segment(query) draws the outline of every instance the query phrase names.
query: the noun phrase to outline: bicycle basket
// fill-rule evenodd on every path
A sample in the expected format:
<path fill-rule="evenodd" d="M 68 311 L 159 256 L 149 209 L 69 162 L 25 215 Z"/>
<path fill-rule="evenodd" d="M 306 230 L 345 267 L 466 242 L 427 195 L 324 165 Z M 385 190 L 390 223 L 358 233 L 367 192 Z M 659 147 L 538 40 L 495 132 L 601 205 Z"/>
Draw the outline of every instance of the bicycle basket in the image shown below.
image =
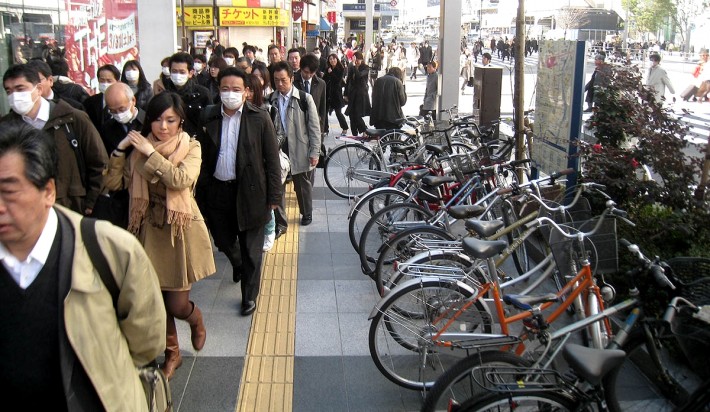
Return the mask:
<path fill-rule="evenodd" d="M 462 181 L 468 176 L 478 169 L 478 165 L 476 161 L 467 153 L 462 153 L 458 154 L 454 154 L 450 156 L 451 163 L 454 174 L 459 181 Z"/>
<path fill-rule="evenodd" d="M 618 249 L 615 219 L 607 218 L 595 234 L 585 238 L 584 245 L 589 257 L 593 274 L 611 274 L 618 271 Z M 566 238 L 548 225 L 543 225 L 540 229 L 549 246 L 558 269 L 564 274 L 573 275 L 572 267 L 573 249 L 575 240 Z M 568 228 L 567 233 L 587 232 L 593 229 L 598 221 L 592 220 L 577 221 L 561 224 L 562 228 Z"/>
<path fill-rule="evenodd" d="M 680 289 L 680 295 L 697 305 L 705 305 L 710 304 L 710 258 L 688 257 L 677 257 L 666 261 L 672 270 L 673 281 Z"/>

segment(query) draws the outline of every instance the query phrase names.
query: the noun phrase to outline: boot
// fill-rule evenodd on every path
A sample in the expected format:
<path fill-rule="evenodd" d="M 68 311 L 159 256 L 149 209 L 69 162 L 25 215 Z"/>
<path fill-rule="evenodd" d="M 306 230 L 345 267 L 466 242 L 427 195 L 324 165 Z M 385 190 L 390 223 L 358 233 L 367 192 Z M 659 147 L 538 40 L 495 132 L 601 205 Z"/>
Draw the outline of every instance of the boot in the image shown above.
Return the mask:
<path fill-rule="evenodd" d="M 192 313 L 185 319 L 190 326 L 191 330 L 191 339 L 193 347 L 197 351 L 201 350 L 204 346 L 206 339 L 206 329 L 205 329 L 201 312 L 194 302 L 191 302 L 193 306 Z"/>
<path fill-rule="evenodd" d="M 167 379 L 171 379 L 176 369 L 180 367 L 182 363 L 182 358 L 180 352 L 178 340 L 178 336 L 175 323 L 173 316 L 169 315 L 167 317 L 166 339 L 165 360 L 161 368 Z"/>

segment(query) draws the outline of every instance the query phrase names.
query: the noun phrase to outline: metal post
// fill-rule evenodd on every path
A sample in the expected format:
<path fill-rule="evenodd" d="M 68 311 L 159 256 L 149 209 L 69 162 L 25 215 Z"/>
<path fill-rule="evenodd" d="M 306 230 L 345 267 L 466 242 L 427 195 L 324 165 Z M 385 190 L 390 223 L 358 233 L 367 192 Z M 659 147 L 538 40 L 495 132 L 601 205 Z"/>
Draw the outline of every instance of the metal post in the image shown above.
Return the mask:
<path fill-rule="evenodd" d="M 188 42 L 185 23 L 185 15 L 184 0 L 180 0 L 181 12 L 181 17 L 182 39 L 182 51 L 184 52 L 188 52 Z"/>
<path fill-rule="evenodd" d="M 481 0 L 480 4 L 479 15 L 479 41 L 483 42 L 482 41 L 482 14 L 483 4 L 483 0 Z"/>
<path fill-rule="evenodd" d="M 523 114 L 524 108 L 524 84 L 525 42 L 526 37 L 525 30 L 525 17 L 524 0 L 519 0 L 518 7 L 518 12 L 516 22 L 516 26 L 515 75 L 514 102 L 514 113 L 516 144 L 516 159 L 522 159 L 525 154 L 525 147 L 524 118 Z M 524 178 L 522 169 L 518 175 L 520 182 Z"/>
<path fill-rule="evenodd" d="M 374 0 L 365 0 L 366 7 L 365 20 L 365 33 L 363 54 L 367 62 L 368 55 L 365 53 L 369 53 L 369 52 L 373 39 L 373 28 L 374 6 Z"/>

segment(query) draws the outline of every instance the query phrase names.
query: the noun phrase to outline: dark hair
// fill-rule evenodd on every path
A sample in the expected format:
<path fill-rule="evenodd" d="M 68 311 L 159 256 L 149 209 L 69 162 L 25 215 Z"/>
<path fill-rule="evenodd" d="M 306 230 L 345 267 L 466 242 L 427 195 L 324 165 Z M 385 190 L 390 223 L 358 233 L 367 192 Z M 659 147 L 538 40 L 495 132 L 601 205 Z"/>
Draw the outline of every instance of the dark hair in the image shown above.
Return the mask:
<path fill-rule="evenodd" d="M 50 179 L 56 178 L 58 159 L 56 141 L 44 131 L 33 127 L 23 121 L 17 120 L 5 123 L 0 130 L 0 156 L 4 156 L 9 153 L 18 153 L 24 160 L 24 175 L 36 188 L 41 189 L 45 188 Z"/>
<path fill-rule="evenodd" d="M 250 74 L 248 77 L 251 85 L 250 89 L 252 93 L 251 103 L 260 108 L 264 105 L 264 100 L 263 87 L 258 79 L 254 74 Z M 263 84 L 267 84 L 265 80 Z"/>
<path fill-rule="evenodd" d="M 159 118 L 166 110 L 172 108 L 181 119 L 181 125 L 186 118 L 183 99 L 177 94 L 172 92 L 164 91 L 150 99 L 146 108 L 145 119 L 141 133 L 145 136 L 152 132 L 151 126 L 152 122 Z"/>
<path fill-rule="evenodd" d="M 656 53 L 651 53 L 649 57 L 649 59 L 655 62 L 659 62 L 661 61 L 661 57 L 660 54 Z"/>
<path fill-rule="evenodd" d="M 251 45 L 248 45 L 243 48 L 244 55 L 248 51 L 252 51 L 252 53 L 256 54 L 256 50 L 255 46 Z"/>
<path fill-rule="evenodd" d="M 239 57 L 235 63 L 235 64 L 237 63 L 246 62 L 250 68 L 252 65 L 251 61 L 246 57 L 242 56 L 243 57 Z"/>
<path fill-rule="evenodd" d="M 195 60 L 199 60 L 202 62 L 206 64 L 207 63 L 206 56 L 203 54 L 197 54 L 193 57 L 193 61 Z"/>
<path fill-rule="evenodd" d="M 3 83 L 10 79 L 15 79 L 23 77 L 29 82 L 36 86 L 40 82 L 39 73 L 37 69 L 33 67 L 28 64 L 17 64 L 10 67 L 4 74 L 3 79 Z"/>
<path fill-rule="evenodd" d="M 38 73 L 42 75 L 46 78 L 52 77 L 52 72 L 50 67 L 45 61 L 37 59 L 32 59 L 26 63 L 28 66 L 33 67 L 38 71 Z"/>
<path fill-rule="evenodd" d="M 307 52 L 306 48 L 302 46 L 301 46 L 297 48 L 301 56 L 305 55 Z"/>
<path fill-rule="evenodd" d="M 273 71 L 274 75 L 277 71 L 286 71 L 288 75 L 289 79 L 290 77 L 292 80 L 294 75 L 293 70 L 288 62 L 282 60 L 273 64 Z"/>
<path fill-rule="evenodd" d="M 220 85 L 223 78 L 229 76 L 234 76 L 242 78 L 245 88 L 251 88 L 251 85 L 249 81 L 248 76 L 244 71 L 236 67 L 227 67 L 227 68 L 219 72 L 217 80 Z"/>
<path fill-rule="evenodd" d="M 194 66 L 194 61 L 192 57 L 189 53 L 181 52 L 177 52 L 172 55 L 169 59 L 169 66 L 172 70 L 172 63 L 186 63 L 188 71 L 193 70 Z"/>
<path fill-rule="evenodd" d="M 234 55 L 235 59 L 239 58 L 240 54 L 238 50 L 234 47 L 229 47 L 225 49 L 223 53 L 223 56 L 227 56 L 225 55 L 230 54 Z"/>
<path fill-rule="evenodd" d="M 209 68 L 210 67 L 216 67 L 220 69 L 221 70 L 226 69 L 228 66 L 226 62 L 223 57 L 212 55 L 208 63 Z"/>
<path fill-rule="evenodd" d="M 331 57 L 335 57 L 336 61 L 336 67 L 338 67 L 342 70 L 344 70 L 344 68 L 341 61 L 338 57 L 336 53 L 332 53 L 328 56 L 327 61 L 328 59 L 328 65 L 330 65 L 330 63 L 329 61 Z"/>
<path fill-rule="evenodd" d="M 488 60 L 492 60 L 492 57 L 490 53 L 486 52 L 484 53 L 483 53 L 482 57 L 488 59 Z"/>
<path fill-rule="evenodd" d="M 68 64 L 65 59 L 51 59 L 48 63 L 52 71 L 52 74 L 58 76 L 68 76 L 69 69 Z"/>
<path fill-rule="evenodd" d="M 320 62 L 318 57 L 311 53 L 309 53 L 302 57 L 299 65 L 301 69 L 307 68 L 310 72 L 314 73 L 318 71 L 319 66 Z"/>
<path fill-rule="evenodd" d="M 252 65 L 252 75 L 256 72 L 254 71 L 258 71 L 260 72 L 264 83 L 263 84 L 262 89 L 267 86 L 271 86 L 271 77 L 270 73 L 268 69 L 265 65 L 262 64 Z"/>
<path fill-rule="evenodd" d="M 291 54 L 292 53 L 298 53 L 300 58 L 301 54 L 302 55 L 301 51 L 297 48 L 292 48 L 288 50 L 287 55 L 287 56 Z"/>
<path fill-rule="evenodd" d="M 138 86 L 139 89 L 142 90 L 150 85 L 139 62 L 136 60 L 130 60 L 123 64 L 123 72 L 121 76 L 121 81 L 128 84 L 125 73 L 128 67 L 133 67 L 137 69 L 139 73 Z"/>
<path fill-rule="evenodd" d="M 170 61 L 170 56 L 166 57 L 164 57 L 161 61 L 161 67 Z M 169 66 L 169 64 L 168 63 L 168 68 Z M 194 61 L 193 62 L 194 64 Z"/>
<path fill-rule="evenodd" d="M 103 71 L 109 71 L 114 77 L 116 81 L 120 81 L 121 76 L 121 72 L 112 64 L 107 64 L 102 66 L 97 69 L 97 78 L 99 74 L 99 73 Z M 124 68 L 125 70 L 125 65 Z"/>
<path fill-rule="evenodd" d="M 353 54 L 354 58 L 360 60 L 364 60 L 364 56 L 363 56 L 362 52 L 358 51 Z"/>
<path fill-rule="evenodd" d="M 387 72 L 387 74 L 395 77 L 399 79 L 400 81 L 404 81 L 404 75 L 402 71 L 399 67 L 391 67 Z"/>
<path fill-rule="evenodd" d="M 272 49 L 279 49 L 279 51 L 280 51 L 279 47 L 277 45 L 273 44 L 272 44 L 270 45 L 269 45 L 267 49 L 267 53 Z"/>

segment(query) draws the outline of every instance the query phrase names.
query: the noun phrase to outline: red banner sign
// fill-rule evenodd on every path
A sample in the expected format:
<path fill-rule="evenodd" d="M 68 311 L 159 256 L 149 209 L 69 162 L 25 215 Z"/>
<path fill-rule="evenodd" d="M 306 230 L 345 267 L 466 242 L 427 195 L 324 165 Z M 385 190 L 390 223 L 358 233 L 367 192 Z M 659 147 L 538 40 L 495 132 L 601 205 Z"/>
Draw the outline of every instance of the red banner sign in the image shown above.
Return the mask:
<path fill-rule="evenodd" d="M 301 17 L 303 13 L 304 9 L 304 2 L 302 1 L 293 1 L 292 4 L 292 16 L 294 21 L 299 20 Z"/>

